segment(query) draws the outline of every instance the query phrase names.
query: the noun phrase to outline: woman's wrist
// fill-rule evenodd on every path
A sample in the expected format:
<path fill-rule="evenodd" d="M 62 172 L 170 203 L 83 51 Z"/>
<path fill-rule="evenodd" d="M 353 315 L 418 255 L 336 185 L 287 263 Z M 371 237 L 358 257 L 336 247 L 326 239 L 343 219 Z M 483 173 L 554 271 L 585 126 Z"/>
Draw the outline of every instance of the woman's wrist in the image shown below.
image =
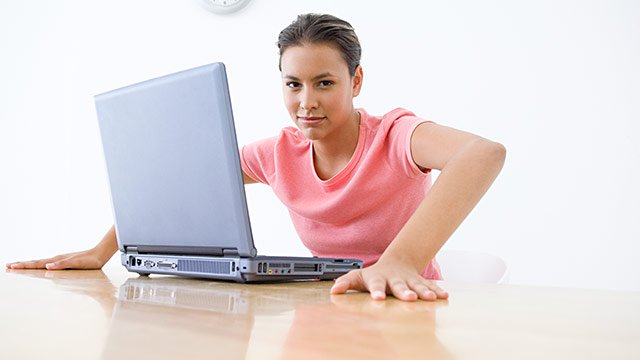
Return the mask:
<path fill-rule="evenodd" d="M 393 249 L 387 249 L 381 256 L 378 261 L 378 263 L 393 263 L 398 264 L 398 263 L 409 266 L 417 271 L 417 272 L 422 273 L 422 272 L 426 266 L 421 260 L 416 258 L 413 256 L 396 251 L 393 251 Z"/>
<path fill-rule="evenodd" d="M 91 251 L 95 256 L 99 258 L 104 265 L 115 253 L 118 249 L 117 240 L 113 226 L 107 233 L 104 237 Z"/>
<path fill-rule="evenodd" d="M 100 246 L 101 244 L 98 245 L 91 250 L 100 261 L 103 265 L 107 263 L 115 253 L 117 250 L 117 248 L 115 248 Z"/>

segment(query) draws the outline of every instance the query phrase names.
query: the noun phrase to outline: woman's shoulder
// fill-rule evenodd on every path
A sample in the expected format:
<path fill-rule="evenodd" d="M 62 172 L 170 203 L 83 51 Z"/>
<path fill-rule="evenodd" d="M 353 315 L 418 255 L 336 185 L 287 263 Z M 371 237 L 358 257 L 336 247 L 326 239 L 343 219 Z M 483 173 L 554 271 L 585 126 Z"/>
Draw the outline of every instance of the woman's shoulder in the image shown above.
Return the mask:
<path fill-rule="evenodd" d="M 263 162 L 274 162 L 276 157 L 289 157 L 293 154 L 297 154 L 309 147 L 308 142 L 297 128 L 289 126 L 281 129 L 279 133 L 276 135 L 251 142 L 243 146 L 242 151 L 243 156 L 248 158 L 252 157 L 258 159 Z"/>
<path fill-rule="evenodd" d="M 386 132 L 390 130 L 394 126 L 398 120 L 405 118 L 416 118 L 416 115 L 411 111 L 404 108 L 399 107 L 387 112 L 383 115 L 379 116 L 373 115 L 368 114 L 364 109 L 358 109 L 363 116 L 364 120 L 364 124 L 369 128 L 377 131 L 382 130 Z"/>
<path fill-rule="evenodd" d="M 292 126 L 288 126 L 281 129 L 277 135 L 272 136 L 260 139 L 249 144 L 270 144 L 274 145 L 280 143 L 285 143 L 294 144 L 303 143 L 308 140 L 304 137 L 300 130 Z"/>
<path fill-rule="evenodd" d="M 383 115 L 383 119 L 389 119 L 393 121 L 403 117 L 412 116 L 410 117 L 415 117 L 415 114 L 411 111 L 404 108 L 399 107 L 390 111 Z"/>
<path fill-rule="evenodd" d="M 310 142 L 302 133 L 299 129 L 293 126 L 288 126 L 281 129 L 279 133 L 276 137 L 276 142 L 285 145 L 300 145 L 307 146 Z"/>
<path fill-rule="evenodd" d="M 252 147 L 260 148 L 262 152 L 277 153 L 281 154 L 292 153 L 290 152 L 297 153 L 302 150 L 309 148 L 310 142 L 307 138 L 305 138 L 301 131 L 295 127 L 291 126 L 288 126 L 281 129 L 277 135 L 273 136 L 257 141 L 249 145 Z"/>

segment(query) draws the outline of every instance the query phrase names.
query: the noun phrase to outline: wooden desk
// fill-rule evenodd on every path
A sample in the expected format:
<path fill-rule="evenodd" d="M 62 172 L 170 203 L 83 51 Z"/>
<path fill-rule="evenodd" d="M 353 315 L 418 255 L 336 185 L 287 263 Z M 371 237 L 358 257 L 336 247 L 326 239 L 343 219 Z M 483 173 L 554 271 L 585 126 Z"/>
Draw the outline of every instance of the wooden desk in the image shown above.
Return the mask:
<path fill-rule="evenodd" d="M 371 301 L 367 294 L 357 293 L 331 297 L 328 292 L 331 282 L 317 282 L 259 285 L 244 285 L 167 277 L 140 278 L 120 268 L 111 268 L 104 271 L 5 271 L 0 276 L 0 312 L 2 323 L 0 359 L 261 359 L 626 359 L 640 359 L 640 293 L 497 285 L 442 284 L 451 294 L 450 301 L 403 303 L 394 299 L 381 302 Z"/>

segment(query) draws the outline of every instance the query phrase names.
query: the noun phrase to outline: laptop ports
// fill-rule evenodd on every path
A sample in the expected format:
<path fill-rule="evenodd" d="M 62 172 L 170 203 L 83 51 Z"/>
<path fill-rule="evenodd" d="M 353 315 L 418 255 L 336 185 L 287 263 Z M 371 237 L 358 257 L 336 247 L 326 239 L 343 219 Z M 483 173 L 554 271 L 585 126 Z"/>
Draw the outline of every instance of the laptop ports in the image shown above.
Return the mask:
<path fill-rule="evenodd" d="M 298 273 L 299 272 L 318 272 L 321 270 L 320 265 L 321 264 L 315 263 L 294 263 L 294 272 Z"/>
<path fill-rule="evenodd" d="M 160 261 L 159 260 L 156 264 L 158 268 L 167 269 L 175 269 L 177 268 L 177 264 L 172 262 Z"/>

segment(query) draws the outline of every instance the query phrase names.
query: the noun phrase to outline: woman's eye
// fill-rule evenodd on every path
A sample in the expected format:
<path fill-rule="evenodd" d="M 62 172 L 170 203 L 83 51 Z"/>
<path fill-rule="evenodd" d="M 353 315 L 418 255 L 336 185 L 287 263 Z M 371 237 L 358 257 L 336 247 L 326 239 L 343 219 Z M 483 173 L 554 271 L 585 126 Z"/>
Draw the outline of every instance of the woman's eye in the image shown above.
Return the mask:
<path fill-rule="evenodd" d="M 294 89 L 299 87 L 301 85 L 297 82 L 287 82 L 286 85 L 287 87 L 292 88 Z"/>

